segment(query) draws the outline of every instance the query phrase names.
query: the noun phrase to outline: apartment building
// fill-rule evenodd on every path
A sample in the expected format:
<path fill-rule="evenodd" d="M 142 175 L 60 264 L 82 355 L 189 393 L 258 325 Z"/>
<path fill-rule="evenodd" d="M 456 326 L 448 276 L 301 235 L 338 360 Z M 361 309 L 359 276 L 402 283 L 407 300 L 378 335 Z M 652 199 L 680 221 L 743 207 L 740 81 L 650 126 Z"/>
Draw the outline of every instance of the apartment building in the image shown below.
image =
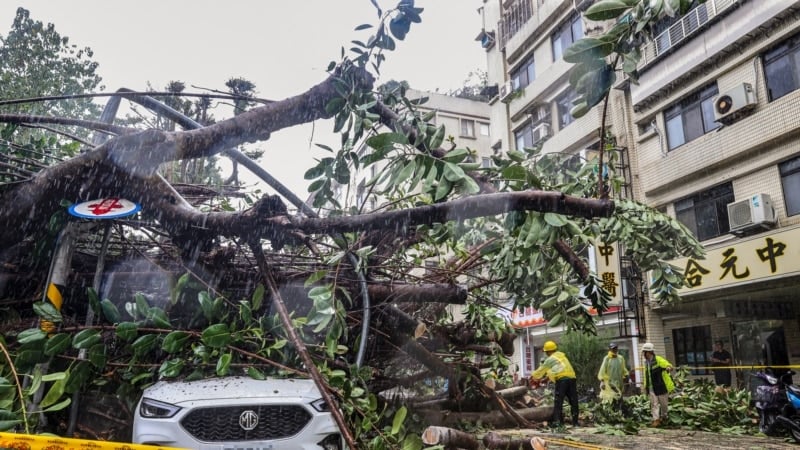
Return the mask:
<path fill-rule="evenodd" d="M 796 293 L 800 287 L 800 72 L 800 1 L 709 0 L 695 5 L 685 17 L 659 22 L 655 38 L 644 46 L 638 84 L 620 78 L 612 92 L 607 126 L 632 173 L 628 195 L 662 210 L 681 221 L 699 238 L 708 253 L 705 259 L 672 261 L 686 272 L 689 285 L 682 290 L 683 302 L 673 306 L 662 306 L 637 293 L 627 276 L 636 274 L 621 258 L 619 273 L 624 298 L 616 318 L 621 348 L 630 349 L 636 365 L 637 349 L 645 339 L 675 364 L 694 366 L 693 376 L 710 377 L 709 361 L 714 341 L 722 340 L 738 365 L 786 365 L 800 363 L 800 307 Z M 580 152 L 596 144 L 600 118 L 600 107 L 578 120 L 567 116 L 573 95 L 567 83 L 569 66 L 559 57 L 574 40 L 602 30 L 602 24 L 584 21 L 580 13 L 594 2 L 574 0 L 485 0 L 483 8 L 483 29 L 478 37 L 487 52 L 489 78 L 499 86 L 499 96 L 491 104 L 493 146 L 503 151 L 543 143 L 543 151 Z M 522 367 L 527 371 L 538 357 L 536 351 L 545 339 L 557 338 L 560 330 L 549 330 L 533 310 L 516 312 L 521 337 L 519 345 Z M 739 380 L 746 383 L 746 371 L 736 371 Z"/>
<path fill-rule="evenodd" d="M 638 160 L 637 182 L 642 200 L 673 215 L 695 233 L 707 251 L 706 259 L 673 261 L 686 272 L 690 286 L 682 290 L 682 304 L 665 308 L 651 303 L 647 311 L 647 338 L 674 363 L 702 367 L 692 373 L 697 376 L 711 376 L 706 369 L 714 341 L 721 340 L 732 353 L 737 365 L 786 365 L 800 363 L 800 305 L 797 294 L 800 283 L 800 79 L 800 1 L 706 0 L 682 18 L 661 23 L 657 37 L 645 47 L 639 83 L 623 86 L 628 110 L 619 113 L 631 117 L 634 145 Z M 737 378 L 746 382 L 746 371 L 737 371 Z"/>
<path fill-rule="evenodd" d="M 598 148 L 602 123 L 601 108 L 595 108 L 581 118 L 575 119 L 570 113 L 576 94 L 569 84 L 570 64 L 562 59 L 563 52 L 575 41 L 602 31 L 598 24 L 586 21 L 582 13 L 592 2 L 565 0 L 485 0 L 481 9 L 483 27 L 477 38 L 487 53 L 487 72 L 490 82 L 498 84 L 498 96 L 490 102 L 492 146 L 495 150 L 503 152 L 541 145 L 542 152 L 575 155 L 588 159 Z M 644 313 L 640 279 L 631 263 L 619 257 L 619 248 L 612 246 L 599 245 L 589 256 L 590 265 L 599 273 L 610 275 L 619 287 L 614 293 L 615 301 L 610 311 L 598 319 L 598 331 L 618 343 L 621 352 L 635 364 L 638 360 L 639 337 L 644 335 Z M 561 327 L 548 327 L 540 312 L 532 308 L 510 313 L 509 320 L 518 332 L 516 359 L 522 375 L 527 375 L 534 369 L 543 353 L 540 349 L 546 340 L 558 340 L 563 332 Z M 627 127 L 619 127 L 612 119 L 620 120 L 617 114 L 611 114 L 606 126 L 617 138 L 620 161 L 618 169 L 631 178 L 632 156 L 626 147 Z M 628 197 L 633 195 L 632 185 L 614 195 Z M 615 92 L 614 102 L 621 103 L 626 97 Z"/>

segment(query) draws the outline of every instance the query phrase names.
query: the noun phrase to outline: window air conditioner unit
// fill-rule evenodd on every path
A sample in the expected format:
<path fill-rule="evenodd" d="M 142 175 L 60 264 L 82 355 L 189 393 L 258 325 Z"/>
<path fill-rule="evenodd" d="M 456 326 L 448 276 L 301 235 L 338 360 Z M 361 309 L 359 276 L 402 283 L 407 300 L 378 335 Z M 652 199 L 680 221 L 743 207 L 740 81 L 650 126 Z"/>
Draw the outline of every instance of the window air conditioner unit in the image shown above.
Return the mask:
<path fill-rule="evenodd" d="M 714 110 L 715 120 L 722 123 L 726 123 L 730 122 L 742 113 L 753 108 L 757 102 L 755 93 L 751 84 L 747 83 L 742 83 L 728 91 L 721 94 L 714 100 Z"/>
<path fill-rule="evenodd" d="M 532 131 L 532 141 L 534 145 L 538 144 L 543 140 L 550 137 L 550 124 L 546 123 L 541 123 L 534 127 Z"/>
<path fill-rule="evenodd" d="M 510 101 L 510 97 L 514 90 L 512 81 L 508 80 L 500 88 L 499 96 L 502 102 L 507 103 Z"/>
<path fill-rule="evenodd" d="M 735 234 L 743 232 L 748 230 L 760 228 L 769 228 L 775 225 L 777 221 L 776 213 L 770 198 L 768 194 L 756 194 L 746 199 L 730 203 L 727 206 L 730 232 Z"/>

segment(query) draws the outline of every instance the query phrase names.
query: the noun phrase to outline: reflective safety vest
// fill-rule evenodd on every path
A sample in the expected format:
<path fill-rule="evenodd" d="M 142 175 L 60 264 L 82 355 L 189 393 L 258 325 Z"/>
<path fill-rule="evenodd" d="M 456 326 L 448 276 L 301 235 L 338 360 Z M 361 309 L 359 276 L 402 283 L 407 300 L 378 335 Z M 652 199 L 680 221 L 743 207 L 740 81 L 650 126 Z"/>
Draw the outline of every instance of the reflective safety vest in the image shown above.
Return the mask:
<path fill-rule="evenodd" d="M 554 382 L 560 379 L 567 378 L 576 378 L 576 375 L 569 361 L 563 352 L 555 352 L 546 358 L 542 365 L 535 371 L 531 374 L 531 378 L 536 379 L 541 379 L 546 375 L 550 381 Z"/>

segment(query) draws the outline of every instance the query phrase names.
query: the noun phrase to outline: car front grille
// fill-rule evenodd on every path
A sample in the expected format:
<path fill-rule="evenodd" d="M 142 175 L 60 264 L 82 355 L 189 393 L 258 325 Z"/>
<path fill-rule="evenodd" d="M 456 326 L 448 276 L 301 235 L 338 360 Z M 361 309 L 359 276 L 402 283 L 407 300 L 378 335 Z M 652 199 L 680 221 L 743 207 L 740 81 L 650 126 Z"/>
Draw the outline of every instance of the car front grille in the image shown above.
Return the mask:
<path fill-rule="evenodd" d="M 311 414 L 301 406 L 295 405 L 254 405 L 250 406 L 212 407 L 193 409 L 181 420 L 181 424 L 184 429 L 198 440 L 208 442 L 241 441 L 264 440 L 287 438 L 298 434 L 311 419 Z M 257 425 L 251 430 L 244 429 L 240 424 L 240 419 L 246 411 L 255 412 L 258 417 Z"/>

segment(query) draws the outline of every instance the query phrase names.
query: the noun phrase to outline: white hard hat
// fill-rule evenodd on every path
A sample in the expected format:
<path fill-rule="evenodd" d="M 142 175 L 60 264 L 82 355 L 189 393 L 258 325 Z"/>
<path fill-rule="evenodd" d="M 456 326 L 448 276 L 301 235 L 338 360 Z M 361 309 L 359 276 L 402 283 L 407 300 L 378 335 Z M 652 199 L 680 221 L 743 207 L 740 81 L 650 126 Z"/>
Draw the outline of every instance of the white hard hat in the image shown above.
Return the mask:
<path fill-rule="evenodd" d="M 654 352 L 655 349 L 653 344 L 648 342 L 648 343 L 643 344 L 642 348 L 642 352 L 646 352 L 648 351 L 650 352 Z"/>

